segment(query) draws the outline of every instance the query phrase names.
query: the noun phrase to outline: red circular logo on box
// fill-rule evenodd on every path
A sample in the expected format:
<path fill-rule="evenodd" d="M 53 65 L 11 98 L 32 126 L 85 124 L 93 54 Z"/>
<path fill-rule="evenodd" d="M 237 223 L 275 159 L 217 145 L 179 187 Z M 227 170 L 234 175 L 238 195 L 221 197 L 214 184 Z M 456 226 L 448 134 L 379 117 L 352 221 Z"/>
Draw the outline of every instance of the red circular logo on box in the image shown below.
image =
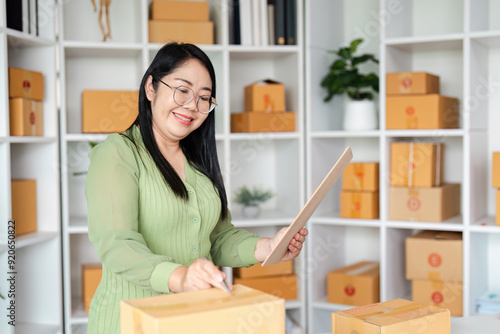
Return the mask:
<path fill-rule="evenodd" d="M 357 202 L 356 204 L 355 202 L 355 209 L 356 211 L 360 211 L 361 209 L 361 203 Z"/>
<path fill-rule="evenodd" d="M 357 173 L 356 176 L 357 178 L 362 179 L 363 179 L 364 173 Z"/>
<path fill-rule="evenodd" d="M 355 287 L 349 284 L 345 286 L 344 291 L 347 296 L 353 296 L 355 293 Z"/>
<path fill-rule="evenodd" d="M 414 107 L 410 106 L 408 107 L 407 107 L 405 111 L 407 115 L 412 116 L 415 112 L 415 111 Z"/>
<path fill-rule="evenodd" d="M 29 90 L 31 85 L 29 80 L 24 80 L 23 83 L 23 88 L 27 90 L 28 88 Z"/>
<path fill-rule="evenodd" d="M 441 292 L 437 291 L 435 292 L 433 292 L 431 296 L 432 301 L 436 304 L 441 304 L 443 302 L 444 298 L 444 297 Z"/>
<path fill-rule="evenodd" d="M 402 84 L 404 88 L 410 88 L 412 85 L 412 79 L 408 77 L 407 77 L 402 80 Z"/>
<path fill-rule="evenodd" d="M 441 265 L 442 261 L 442 259 L 440 255 L 436 253 L 433 253 L 429 255 L 428 260 L 429 264 L 433 267 L 438 267 Z"/>
<path fill-rule="evenodd" d="M 408 199 L 407 206 L 410 211 L 415 211 L 419 210 L 420 206 L 421 206 L 421 202 L 420 202 L 419 198 L 415 197 L 411 197 Z"/>
<path fill-rule="evenodd" d="M 30 112 L 30 118 L 29 116 L 30 120 L 30 124 L 33 125 L 35 124 L 35 114 L 34 112 Z"/>

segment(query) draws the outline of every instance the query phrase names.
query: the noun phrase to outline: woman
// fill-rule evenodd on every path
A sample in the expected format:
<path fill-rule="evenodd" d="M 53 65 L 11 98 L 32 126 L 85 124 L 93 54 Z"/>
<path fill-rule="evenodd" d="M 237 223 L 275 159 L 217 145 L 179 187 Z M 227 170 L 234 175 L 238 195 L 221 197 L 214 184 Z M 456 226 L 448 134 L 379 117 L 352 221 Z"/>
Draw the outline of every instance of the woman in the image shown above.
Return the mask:
<path fill-rule="evenodd" d="M 272 238 L 262 238 L 243 230 L 234 228 L 227 206 L 227 200 L 216 152 L 214 116 L 216 86 L 214 69 L 207 55 L 194 45 L 171 43 L 161 48 L 143 77 L 139 93 L 139 114 L 134 124 L 122 134 L 113 134 L 91 151 L 86 188 L 89 228 L 89 236 L 103 265 L 103 276 L 90 305 L 88 333 L 120 333 L 119 300 L 154 296 L 162 293 L 181 292 L 208 288 L 212 286 L 223 289 L 222 281 L 226 278 L 225 273 L 217 269 L 216 265 L 236 267 L 249 266 L 263 261 L 285 232 L 284 228 Z M 302 229 L 290 242 L 282 261 L 294 259 L 300 252 L 308 230 Z"/>

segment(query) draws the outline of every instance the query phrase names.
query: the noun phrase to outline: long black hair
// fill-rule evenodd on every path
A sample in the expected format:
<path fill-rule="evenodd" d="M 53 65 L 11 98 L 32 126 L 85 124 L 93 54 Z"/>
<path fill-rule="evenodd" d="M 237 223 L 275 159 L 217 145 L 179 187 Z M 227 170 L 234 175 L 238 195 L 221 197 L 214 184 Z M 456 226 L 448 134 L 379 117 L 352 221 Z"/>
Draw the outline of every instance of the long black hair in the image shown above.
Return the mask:
<path fill-rule="evenodd" d="M 216 85 L 216 80 L 214 68 L 208 56 L 199 48 L 193 44 L 177 43 L 170 43 L 163 46 L 157 53 L 143 77 L 139 90 L 139 111 L 138 116 L 132 126 L 136 125 L 140 126 L 141 136 L 146 147 L 165 180 L 176 196 L 188 200 L 188 193 L 181 179 L 170 164 L 161 153 L 155 140 L 152 125 L 152 119 L 151 102 L 146 98 L 145 86 L 147 79 L 151 76 L 154 89 L 158 90 L 159 80 L 173 71 L 190 59 L 195 59 L 201 62 L 207 70 L 212 81 L 211 96 L 215 99 Z M 215 111 L 212 111 L 199 128 L 180 141 L 180 146 L 188 162 L 211 180 L 218 193 L 221 203 L 221 218 L 228 217 L 227 198 L 218 160 L 215 137 Z"/>

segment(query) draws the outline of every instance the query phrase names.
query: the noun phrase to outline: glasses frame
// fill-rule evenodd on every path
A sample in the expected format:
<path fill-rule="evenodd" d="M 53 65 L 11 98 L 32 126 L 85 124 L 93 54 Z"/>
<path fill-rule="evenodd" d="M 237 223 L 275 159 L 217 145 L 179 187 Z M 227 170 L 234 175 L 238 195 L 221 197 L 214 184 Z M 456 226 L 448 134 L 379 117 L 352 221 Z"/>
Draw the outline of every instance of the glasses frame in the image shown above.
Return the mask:
<path fill-rule="evenodd" d="M 196 102 L 197 111 L 203 114 L 208 114 L 215 109 L 218 105 L 216 102 L 215 98 L 214 98 L 210 96 L 210 108 L 208 112 L 204 112 L 200 111 L 198 104 L 199 101 L 202 96 L 198 95 L 196 95 L 192 89 L 190 87 L 184 86 L 173 87 L 164 82 L 160 79 L 157 79 L 166 86 L 174 91 L 173 95 L 173 99 L 176 104 L 180 106 L 183 106 L 189 103 L 196 97 L 197 97 Z M 175 98 L 175 94 L 180 87 L 190 90 L 192 94 L 192 97 L 182 104 L 177 102 Z"/>

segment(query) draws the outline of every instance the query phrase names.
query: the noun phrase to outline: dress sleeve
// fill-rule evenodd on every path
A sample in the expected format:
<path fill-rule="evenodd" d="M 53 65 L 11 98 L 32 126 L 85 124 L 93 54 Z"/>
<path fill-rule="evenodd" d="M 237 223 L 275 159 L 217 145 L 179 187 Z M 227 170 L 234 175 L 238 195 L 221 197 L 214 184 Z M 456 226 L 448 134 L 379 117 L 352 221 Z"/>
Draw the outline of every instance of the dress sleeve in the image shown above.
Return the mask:
<path fill-rule="evenodd" d="M 214 264 L 221 266 L 238 267 L 247 267 L 259 262 L 255 258 L 255 247 L 260 237 L 245 230 L 235 228 L 231 221 L 231 216 L 230 213 L 227 219 L 220 219 L 215 228 L 212 232 L 210 237 L 212 246 L 211 247 L 211 254 Z"/>
<path fill-rule="evenodd" d="M 139 230 L 138 185 L 139 173 L 138 162 L 133 152 L 134 148 L 125 144 L 125 140 L 119 135 L 111 135 L 106 140 L 95 147 L 90 154 L 90 165 L 87 175 L 85 193 L 87 203 L 89 238 L 96 250 L 98 256 L 104 265 L 112 272 L 144 289 L 160 292 L 170 292 L 168 286 L 168 280 L 171 274 L 180 264 L 173 263 L 172 259 L 166 256 L 152 254 Z"/>

